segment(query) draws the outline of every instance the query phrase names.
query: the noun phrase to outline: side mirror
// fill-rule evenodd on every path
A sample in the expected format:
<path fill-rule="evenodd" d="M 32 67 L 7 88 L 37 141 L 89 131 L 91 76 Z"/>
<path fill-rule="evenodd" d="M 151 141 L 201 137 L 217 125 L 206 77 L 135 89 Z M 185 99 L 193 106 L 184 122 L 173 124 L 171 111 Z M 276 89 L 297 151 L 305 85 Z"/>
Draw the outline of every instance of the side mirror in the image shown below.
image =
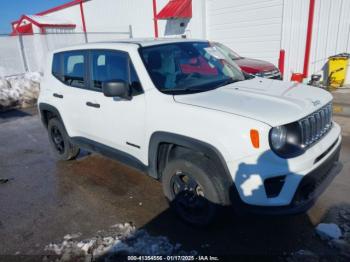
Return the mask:
<path fill-rule="evenodd" d="M 114 80 L 116 81 L 103 82 L 102 84 L 102 88 L 103 94 L 107 97 L 120 97 L 129 100 L 131 100 L 130 89 L 129 85 L 125 82 L 121 80 Z"/>

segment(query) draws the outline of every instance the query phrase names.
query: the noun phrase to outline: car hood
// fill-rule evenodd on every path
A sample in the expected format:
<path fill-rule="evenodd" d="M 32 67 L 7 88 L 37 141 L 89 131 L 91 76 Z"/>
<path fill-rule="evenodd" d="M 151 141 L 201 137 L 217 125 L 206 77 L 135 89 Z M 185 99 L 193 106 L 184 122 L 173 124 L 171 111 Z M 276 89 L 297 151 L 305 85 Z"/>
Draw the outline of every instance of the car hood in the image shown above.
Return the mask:
<path fill-rule="evenodd" d="M 277 68 L 271 63 L 261 60 L 254 59 L 248 58 L 241 58 L 233 61 L 244 71 L 248 73 L 254 74 L 259 72 L 270 71 L 271 71 Z"/>
<path fill-rule="evenodd" d="M 200 93 L 183 95 L 175 95 L 174 99 L 176 102 L 238 115 L 261 121 L 271 126 L 277 126 L 293 122 L 299 120 L 315 111 L 331 101 L 332 97 L 330 93 L 319 88 L 309 86 L 293 82 L 285 82 L 274 80 L 259 78 L 253 78 L 255 79 L 238 82 L 209 91 Z"/>

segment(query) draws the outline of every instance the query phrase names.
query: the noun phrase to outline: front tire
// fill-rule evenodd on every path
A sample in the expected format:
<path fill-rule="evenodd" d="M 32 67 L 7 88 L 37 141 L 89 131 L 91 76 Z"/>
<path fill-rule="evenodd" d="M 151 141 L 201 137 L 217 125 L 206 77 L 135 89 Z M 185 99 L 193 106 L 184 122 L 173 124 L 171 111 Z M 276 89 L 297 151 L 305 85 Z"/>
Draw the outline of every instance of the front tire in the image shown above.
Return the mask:
<path fill-rule="evenodd" d="M 189 154 L 177 159 L 173 160 L 168 163 L 163 171 L 162 180 L 163 191 L 166 197 L 170 202 L 170 205 L 180 217 L 182 219 L 186 222 L 196 226 L 205 226 L 211 224 L 218 215 L 220 207 L 224 205 L 223 201 L 224 197 L 223 186 L 215 174 L 216 170 L 210 160 L 203 156 L 198 154 Z"/>
<path fill-rule="evenodd" d="M 80 151 L 79 147 L 76 146 L 71 143 L 68 135 L 62 123 L 56 118 L 54 118 L 49 121 L 48 126 L 48 130 L 49 140 L 55 155 L 58 159 L 65 161 L 71 160 L 76 158 Z"/>

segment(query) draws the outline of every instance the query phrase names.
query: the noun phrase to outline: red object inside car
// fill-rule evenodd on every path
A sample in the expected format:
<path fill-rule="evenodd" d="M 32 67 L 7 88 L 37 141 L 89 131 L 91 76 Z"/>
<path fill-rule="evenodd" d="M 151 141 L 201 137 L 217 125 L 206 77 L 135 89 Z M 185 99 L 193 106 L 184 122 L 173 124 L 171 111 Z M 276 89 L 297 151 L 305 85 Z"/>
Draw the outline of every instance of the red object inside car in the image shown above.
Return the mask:
<path fill-rule="evenodd" d="M 201 73 L 207 75 L 217 75 L 218 73 L 217 69 L 215 67 L 213 68 L 209 65 L 205 59 L 201 57 L 197 58 L 191 58 L 189 59 L 189 63 L 185 64 L 180 64 L 180 66 L 182 73 L 186 74 L 197 73 Z"/>

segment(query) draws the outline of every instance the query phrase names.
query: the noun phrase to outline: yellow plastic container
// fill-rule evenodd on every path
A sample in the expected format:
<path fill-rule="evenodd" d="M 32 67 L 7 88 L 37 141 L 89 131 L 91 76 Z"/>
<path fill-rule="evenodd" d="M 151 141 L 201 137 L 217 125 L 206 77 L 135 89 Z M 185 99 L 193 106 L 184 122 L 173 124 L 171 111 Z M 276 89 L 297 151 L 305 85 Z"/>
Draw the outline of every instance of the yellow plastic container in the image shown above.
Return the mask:
<path fill-rule="evenodd" d="M 330 87 L 337 88 L 343 86 L 344 83 L 346 78 L 348 66 L 349 56 L 348 54 L 341 54 L 330 57 L 329 56 L 328 71 L 328 78 Z"/>

